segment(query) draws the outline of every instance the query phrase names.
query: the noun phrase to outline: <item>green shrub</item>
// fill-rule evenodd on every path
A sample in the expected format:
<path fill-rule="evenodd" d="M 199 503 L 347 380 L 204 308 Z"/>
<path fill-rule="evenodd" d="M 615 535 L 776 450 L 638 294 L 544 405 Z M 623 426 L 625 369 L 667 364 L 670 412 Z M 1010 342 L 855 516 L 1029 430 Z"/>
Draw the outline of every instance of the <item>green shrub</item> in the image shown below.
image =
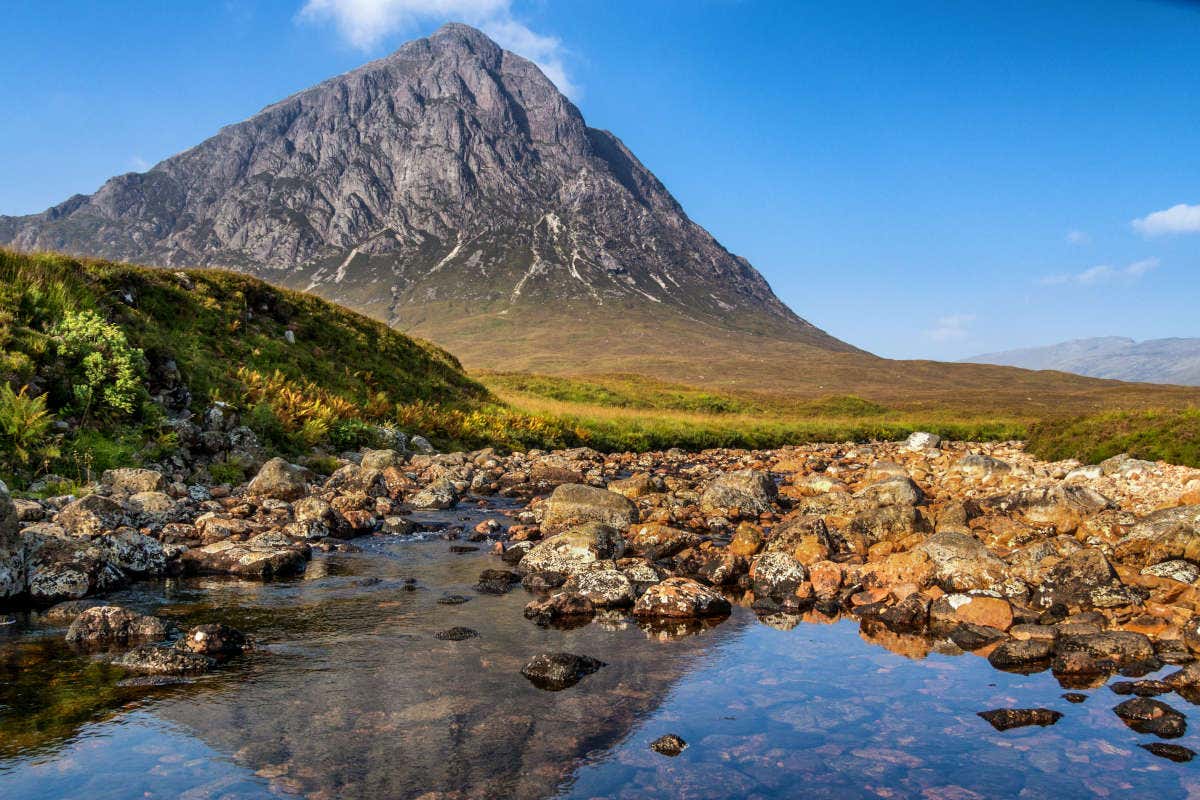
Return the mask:
<path fill-rule="evenodd" d="M 128 415 L 133 414 L 143 394 L 143 352 L 130 346 L 124 332 L 120 327 L 105 320 L 93 311 L 67 311 L 52 331 L 55 351 L 71 382 L 76 409 L 86 418 L 90 410 L 105 410 Z"/>
<path fill-rule="evenodd" d="M 382 443 L 376 426 L 359 419 L 348 419 L 337 421 L 331 425 L 328 431 L 328 442 L 339 451 L 357 450 L 365 448 L 378 448 Z"/>
<path fill-rule="evenodd" d="M 220 484 L 238 485 L 246 479 L 246 472 L 241 464 L 233 461 L 219 461 L 211 463 L 208 467 L 208 471 L 214 482 Z"/>
<path fill-rule="evenodd" d="M 1126 452 L 1134 457 L 1196 467 L 1200 467 L 1200 408 L 1181 410 L 1126 412 L 1114 412 L 1092 416 L 1042 421 L 1031 426 L 1028 438 L 1028 449 L 1039 458 L 1054 460 L 1073 458 L 1088 463 L 1095 463 Z"/>
<path fill-rule="evenodd" d="M 15 393 L 8 383 L 0 381 L 0 467 L 7 471 L 26 470 L 32 467 L 42 467 L 59 455 L 55 437 L 51 433 L 54 421 L 52 414 L 47 410 L 45 394 L 35 397 L 28 396 L 28 386 Z"/>

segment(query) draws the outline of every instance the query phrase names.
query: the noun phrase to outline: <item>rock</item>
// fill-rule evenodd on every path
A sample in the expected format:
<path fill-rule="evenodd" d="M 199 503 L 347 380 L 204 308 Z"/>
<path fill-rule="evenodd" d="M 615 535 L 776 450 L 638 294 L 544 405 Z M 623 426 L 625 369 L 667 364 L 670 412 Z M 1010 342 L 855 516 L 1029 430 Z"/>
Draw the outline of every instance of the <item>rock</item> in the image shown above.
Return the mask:
<path fill-rule="evenodd" d="M 1139 520 L 1130 530 L 1127 536 L 1118 542 L 1114 548 L 1114 556 L 1120 562 L 1140 565 L 1155 564 L 1176 559 L 1200 562 L 1200 506 L 1183 506 L 1156 511 Z"/>
<path fill-rule="evenodd" d="M 470 598 L 461 595 L 453 594 L 447 594 L 439 598 L 436 602 L 441 605 L 447 605 L 451 606 L 464 604 L 469 602 Z"/>
<path fill-rule="evenodd" d="M 307 544 L 296 543 L 280 533 L 268 532 L 251 538 L 244 542 L 225 540 L 200 548 L 188 550 L 183 554 L 182 563 L 187 571 L 194 574 L 229 574 L 259 580 L 268 580 L 302 572 L 311 555 L 311 549 Z"/>
<path fill-rule="evenodd" d="M 163 523 L 171 520 L 178 511 L 178 503 L 164 492 L 148 491 L 131 495 L 126 501 L 126 507 L 144 523 Z"/>
<path fill-rule="evenodd" d="M 955 616 L 962 622 L 991 627 L 1003 631 L 1008 631 L 1013 625 L 1013 614 L 1011 605 L 1005 599 L 986 596 L 971 596 L 967 601 L 955 608 Z"/>
<path fill-rule="evenodd" d="M 232 627 L 219 623 L 196 626 L 188 630 L 184 637 L 177 641 L 175 646 L 180 649 L 220 659 L 239 655 L 246 649 L 247 643 L 245 635 Z"/>
<path fill-rule="evenodd" d="M 796 610 L 811 600 L 811 584 L 808 596 L 802 597 L 797 593 L 802 585 L 807 585 L 808 576 L 804 566 L 789 554 L 776 551 L 759 554 L 753 559 L 749 573 L 751 590 L 755 597 L 753 606 L 757 609 L 777 610 Z"/>
<path fill-rule="evenodd" d="M 987 480 L 996 476 L 1011 472 L 1011 466 L 1004 462 L 984 454 L 968 453 L 960 458 L 953 466 L 954 471 L 976 480 Z"/>
<path fill-rule="evenodd" d="M 1055 604 L 1061 604 L 1073 610 L 1111 607 L 1143 601 L 1146 595 L 1139 590 L 1127 590 L 1102 551 L 1097 548 L 1088 548 L 1077 552 L 1059 561 L 1044 577 L 1033 598 L 1034 605 L 1041 608 L 1047 608 Z"/>
<path fill-rule="evenodd" d="M 1113 711 L 1132 729 L 1139 733 L 1153 734 L 1162 738 L 1180 738 L 1186 731 L 1186 719 L 1184 715 L 1162 701 L 1144 697 L 1135 697 L 1120 703 Z"/>
<path fill-rule="evenodd" d="M 16 512 L 16 516 L 19 522 L 37 522 L 46 519 L 46 509 L 39 501 L 16 498 L 10 498 Z"/>
<path fill-rule="evenodd" d="M 1064 716 L 1059 712 L 1043 708 L 1030 708 L 1026 709 L 999 709 L 977 713 L 998 731 L 1004 731 L 1016 728 L 1035 725 L 1045 727 L 1054 724 Z"/>
<path fill-rule="evenodd" d="M 700 511 L 708 515 L 729 515 L 741 517 L 752 518 L 769 511 L 778 493 L 777 487 L 768 474 L 754 470 L 747 469 L 723 474 L 710 483 L 700 498 Z"/>
<path fill-rule="evenodd" d="M 1141 744 L 1138 746 L 1157 756 L 1165 758 L 1178 763 L 1183 763 L 1191 761 L 1196 756 L 1196 752 L 1184 746 L 1160 742 Z"/>
<path fill-rule="evenodd" d="M 122 645 L 138 641 L 152 641 L 165 639 L 171 633 L 168 625 L 156 617 L 139 614 L 119 606 L 106 605 L 88 608 L 82 611 L 71 624 L 65 637 L 69 643 L 97 646 Z"/>
<path fill-rule="evenodd" d="M 488 594 L 501 595 L 506 593 L 522 580 L 519 573 L 506 570 L 486 569 L 480 575 L 479 580 L 475 586 L 476 590 Z"/>
<path fill-rule="evenodd" d="M 736 530 L 727 547 L 730 552 L 737 556 L 750 557 L 758 553 L 763 548 L 764 537 L 761 529 L 754 525 L 743 522 Z"/>
<path fill-rule="evenodd" d="M 929 624 L 930 608 L 930 599 L 922 594 L 914 593 L 895 604 L 882 610 L 878 617 L 890 630 L 903 633 L 919 632 L 924 630 Z"/>
<path fill-rule="evenodd" d="M 545 502 L 542 526 L 544 532 L 553 532 L 588 523 L 598 523 L 623 532 L 637 521 L 637 507 L 627 498 L 614 492 L 580 484 L 564 484 L 557 487 Z"/>
<path fill-rule="evenodd" d="M 1181 669 L 1167 676 L 1162 680 L 1174 689 L 1174 690 L 1200 688 L 1200 662 L 1193 662 L 1188 664 Z"/>
<path fill-rule="evenodd" d="M 585 621 L 594 615 L 595 609 L 592 603 L 583 595 L 567 592 L 561 592 L 543 600 L 533 600 L 524 607 L 524 616 L 541 626 L 551 626 L 567 624 L 577 621 Z"/>
<path fill-rule="evenodd" d="M 573 686 L 583 678 L 597 671 L 606 664 L 602 661 L 589 657 L 563 652 L 538 654 L 521 669 L 522 674 L 538 688 L 550 691 L 559 691 Z"/>
<path fill-rule="evenodd" d="M 1100 631 L 1102 632 L 1060 635 L 1056 643 L 1052 669 L 1055 673 L 1070 674 L 1100 674 L 1119 670 L 1127 674 L 1146 674 L 1161 666 L 1150 640 L 1143 634 L 1127 631 Z"/>
<path fill-rule="evenodd" d="M 435 634 L 436 639 L 444 641 L 463 641 L 478 637 L 479 633 L 473 629 L 461 626 L 457 626 L 446 630 L 441 631 Z"/>
<path fill-rule="evenodd" d="M 282 458 L 276 457 L 267 461 L 246 487 L 247 496 L 287 501 L 297 500 L 307 494 L 307 484 L 303 470 Z"/>
<path fill-rule="evenodd" d="M 1163 578 L 1189 584 L 1196 583 L 1200 578 L 1200 567 L 1191 562 L 1180 559 L 1175 559 L 1155 564 L 1142 569 L 1140 574 Z"/>
<path fill-rule="evenodd" d="M 652 560 L 660 560 L 669 558 L 688 548 L 698 544 L 702 539 L 693 533 L 657 523 L 634 525 L 627 544 L 630 552 L 643 555 Z"/>
<path fill-rule="evenodd" d="M 855 498 L 877 506 L 914 506 L 923 502 L 924 494 L 920 487 L 907 476 L 897 476 L 869 485 L 855 494 Z"/>
<path fill-rule="evenodd" d="M 16 596 L 25 591 L 25 581 L 24 549 L 17 511 L 6 485 L 0 480 L 0 599 Z"/>
<path fill-rule="evenodd" d="M 611 481 L 608 484 L 607 489 L 632 500 L 661 491 L 661 486 L 657 484 L 653 477 L 646 473 L 640 473 L 629 478 Z"/>
<path fill-rule="evenodd" d="M 49 603 L 78 599 L 90 594 L 115 588 L 125 582 L 126 577 L 120 569 L 109 562 L 105 553 L 88 539 L 72 536 L 56 524 L 42 523 L 28 527 L 22 532 L 24 556 L 25 588 L 30 599 L 37 603 Z"/>
<path fill-rule="evenodd" d="M 133 468 L 107 469 L 101 476 L 101 484 L 116 492 L 130 495 L 147 492 L 162 492 L 166 486 L 165 476 L 155 470 Z"/>
<path fill-rule="evenodd" d="M 416 452 L 427 455 L 435 454 L 436 450 L 428 440 L 424 437 L 419 435 L 414 435 L 409 442 Z"/>
<path fill-rule="evenodd" d="M 443 477 L 435 481 L 419 492 L 410 497 L 407 501 L 416 509 L 435 509 L 442 510 L 454 507 L 459 501 L 459 493 L 453 482 L 448 478 Z"/>
<path fill-rule="evenodd" d="M 141 645 L 113 660 L 114 664 L 130 671 L 160 675 L 171 675 L 200 673 L 212 669 L 216 664 L 216 660 L 206 655 L 176 648 L 151 645 Z"/>
<path fill-rule="evenodd" d="M 167 555 L 161 543 L 153 538 L 129 529 L 123 529 L 115 533 L 98 539 L 93 542 L 104 554 L 109 564 L 133 576 L 140 577 L 150 577 L 162 575 L 167 568 Z"/>
<path fill-rule="evenodd" d="M 1054 641 L 1044 639 L 1011 639 L 1001 644 L 988 655 L 988 661 L 994 667 L 1001 670 L 1020 671 L 1035 665 L 1045 665 L 1049 663 L 1052 657 L 1054 649 Z"/>
<path fill-rule="evenodd" d="M 1151 697 L 1169 693 L 1173 691 L 1173 687 L 1164 681 L 1152 680 L 1139 680 L 1137 681 L 1118 681 L 1109 684 L 1109 688 L 1117 695 L 1135 695 L 1141 697 Z"/>
<path fill-rule="evenodd" d="M 543 540 L 531 549 L 519 563 L 519 569 L 524 573 L 553 571 L 569 575 L 584 571 L 597 561 L 618 559 L 623 555 L 625 547 L 623 538 L 617 530 L 601 523 L 591 522 Z"/>
<path fill-rule="evenodd" d="M 1005 579 L 1005 565 L 1000 559 L 990 553 L 982 542 L 966 534 L 950 531 L 943 531 L 932 536 L 919 546 L 935 565 L 935 579 L 945 591 L 963 591 L 989 588 Z"/>
<path fill-rule="evenodd" d="M 576 573 L 567 580 L 562 587 L 565 592 L 580 595 L 588 599 L 595 608 L 615 608 L 632 606 L 636 598 L 633 585 L 625 574 L 614 568 L 605 567 Z"/>
<path fill-rule="evenodd" d="M 363 469 L 383 471 L 391 467 L 402 467 L 406 462 L 405 455 L 393 449 L 383 449 L 381 450 L 367 450 L 363 452 L 360 465 Z"/>
<path fill-rule="evenodd" d="M 57 524 L 74 536 L 85 537 L 96 536 L 113 530 L 128 523 L 124 509 L 117 503 L 109 498 L 96 494 L 91 494 L 70 503 L 60 511 L 55 520 Z"/>
<path fill-rule="evenodd" d="M 655 617 L 680 618 L 723 616 L 731 612 L 731 604 L 723 596 L 695 581 L 686 578 L 674 577 L 665 580 L 648 588 L 634 606 L 633 614 L 637 617 L 651 618 Z"/>
<path fill-rule="evenodd" d="M 969 623 L 960 623 L 951 632 L 949 638 L 959 647 L 965 651 L 974 651 L 1006 639 L 1004 632 L 995 628 Z"/>
<path fill-rule="evenodd" d="M 87 609 L 105 605 L 102 601 L 91 599 L 86 600 L 71 600 L 58 603 L 39 614 L 39 619 L 48 623 L 59 625 L 64 623 L 68 625 Z"/>
<path fill-rule="evenodd" d="M 938 435 L 926 432 L 913 432 L 907 439 L 904 445 L 906 449 L 913 451 L 922 451 L 936 449 L 940 448 L 942 439 Z"/>
<path fill-rule="evenodd" d="M 1027 523 L 1034 526 L 1052 525 L 1059 533 L 1070 534 L 1076 530 L 1082 521 L 1114 507 L 1113 501 L 1086 486 L 1075 484 L 1061 484 L 1053 487 L 1026 489 L 999 501 L 999 507 L 1006 511 L 1017 514 Z"/>
<path fill-rule="evenodd" d="M 681 754 L 687 746 L 687 742 L 675 734 L 665 734 L 651 743 L 649 747 L 655 752 L 671 757 L 675 757 Z"/>

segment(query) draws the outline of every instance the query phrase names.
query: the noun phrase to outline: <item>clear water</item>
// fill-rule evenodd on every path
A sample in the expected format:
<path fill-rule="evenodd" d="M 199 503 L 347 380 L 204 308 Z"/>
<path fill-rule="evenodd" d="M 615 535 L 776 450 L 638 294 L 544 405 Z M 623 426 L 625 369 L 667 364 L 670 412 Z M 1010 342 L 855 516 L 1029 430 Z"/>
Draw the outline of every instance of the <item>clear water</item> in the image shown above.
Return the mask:
<path fill-rule="evenodd" d="M 1200 796 L 1200 774 L 1192 764 L 1174 764 L 1136 747 L 1154 739 L 1128 730 L 1111 710 L 1122 699 L 1105 687 L 1090 689 L 1083 705 L 1070 704 L 1049 672 L 1025 677 L 993 671 L 985 660 L 918 637 L 863 633 L 853 620 L 774 620 L 765 625 L 741 607 L 721 625 L 705 629 L 646 629 L 616 615 L 573 630 L 543 630 L 523 619 L 524 590 L 497 597 L 472 590 L 480 570 L 501 566 L 487 551 L 452 554 L 450 542 L 379 537 L 360 542 L 362 553 L 318 555 L 303 579 L 265 585 L 209 579 L 134 588 L 112 599 L 188 623 L 223 620 L 252 633 L 261 644 L 252 654 L 192 683 L 152 688 L 120 685 L 123 673 L 61 645 L 61 632 L 23 623 L 0 634 L 0 799 L 258 798 L 293 795 L 314 798 L 805 798 L 1178 797 Z M 565 650 L 601 658 L 608 666 L 561 693 L 538 690 L 519 674 L 527 658 L 546 650 Z M 1056 726 L 996 732 L 975 713 L 997 706 L 1059 709 L 1065 716 Z M 670 731 L 690 743 L 678 758 L 649 751 L 649 742 Z M 459 642 L 437 640 L 434 633 L 458 625 L 474 628 L 480 637 Z M 472 524 L 493 511 L 431 515 L 430 522 Z M 462 606 L 437 603 L 447 592 L 472 598 Z M 1162 698 L 1186 713 L 1192 708 L 1173 695 Z M 1200 749 L 1192 732 L 1176 742 Z"/>

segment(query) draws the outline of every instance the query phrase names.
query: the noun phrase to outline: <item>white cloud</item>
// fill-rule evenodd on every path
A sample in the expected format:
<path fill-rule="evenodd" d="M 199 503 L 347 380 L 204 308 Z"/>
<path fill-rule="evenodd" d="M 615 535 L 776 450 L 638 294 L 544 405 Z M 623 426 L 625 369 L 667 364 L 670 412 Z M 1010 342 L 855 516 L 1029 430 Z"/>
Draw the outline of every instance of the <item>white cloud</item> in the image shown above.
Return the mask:
<path fill-rule="evenodd" d="M 1083 245 L 1091 243 L 1091 238 L 1089 234 L 1080 230 L 1072 230 L 1067 233 L 1065 238 L 1068 243 L 1076 245 Z"/>
<path fill-rule="evenodd" d="M 1158 258 L 1150 258 L 1133 262 L 1121 269 L 1106 265 L 1095 266 L 1076 273 L 1062 273 L 1041 278 L 1038 283 L 1042 285 L 1070 285 L 1093 286 L 1121 281 L 1128 282 L 1139 279 L 1160 265 Z"/>
<path fill-rule="evenodd" d="M 1200 205 L 1177 204 L 1171 208 L 1154 212 L 1142 218 L 1133 220 L 1131 224 L 1134 229 L 1145 236 L 1157 236 L 1177 234 L 1200 233 Z"/>
<path fill-rule="evenodd" d="M 567 96 L 578 97 L 580 88 L 570 80 L 565 67 L 565 49 L 558 38 L 537 33 L 516 19 L 511 8 L 512 0 L 306 0 L 298 16 L 302 20 L 313 22 L 332 22 L 345 40 L 365 53 L 375 50 L 388 37 L 411 30 L 421 24 L 440 21 L 462 21 L 480 28 L 504 48 L 532 60 Z"/>
<path fill-rule="evenodd" d="M 976 318 L 975 314 L 956 313 L 938 319 L 934 328 L 925 331 L 925 335 L 932 340 L 939 342 L 955 341 L 965 339 L 968 334 L 968 327 Z"/>

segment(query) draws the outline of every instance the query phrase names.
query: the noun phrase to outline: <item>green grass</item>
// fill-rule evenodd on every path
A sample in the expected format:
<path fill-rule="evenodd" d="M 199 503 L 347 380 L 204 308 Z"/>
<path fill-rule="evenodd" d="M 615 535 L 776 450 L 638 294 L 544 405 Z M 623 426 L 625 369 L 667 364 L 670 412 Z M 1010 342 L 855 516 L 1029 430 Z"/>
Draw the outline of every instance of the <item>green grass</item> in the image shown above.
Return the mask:
<path fill-rule="evenodd" d="M 560 401 L 618 408 L 630 408 L 698 412 L 717 414 L 742 413 L 762 410 L 761 406 L 748 399 L 729 394 L 704 390 L 680 384 L 673 384 L 634 374 L 617 374 L 584 378 L 577 378 L 521 373 L 481 373 L 478 378 L 491 389 L 520 393 Z"/>
<path fill-rule="evenodd" d="M 1036 455 L 1047 460 L 1077 459 L 1086 463 L 1095 463 L 1126 452 L 1136 457 L 1196 467 L 1200 467 L 1200 407 L 1179 410 L 1112 412 L 1098 415 L 1040 422 L 1031 426 L 1028 435 L 1028 448 Z"/>

